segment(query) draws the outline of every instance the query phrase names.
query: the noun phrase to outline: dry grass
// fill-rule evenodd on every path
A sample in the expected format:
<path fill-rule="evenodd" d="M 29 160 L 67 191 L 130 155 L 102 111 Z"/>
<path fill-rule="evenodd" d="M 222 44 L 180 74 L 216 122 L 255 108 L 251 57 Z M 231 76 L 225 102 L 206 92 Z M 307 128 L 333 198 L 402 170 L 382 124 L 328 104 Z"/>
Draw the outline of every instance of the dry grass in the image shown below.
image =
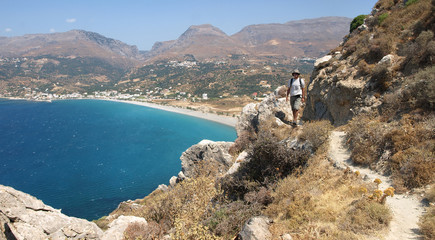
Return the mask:
<path fill-rule="evenodd" d="M 270 228 L 276 238 L 286 233 L 290 233 L 294 239 L 362 239 L 365 234 L 373 232 L 387 226 L 379 223 L 381 216 L 390 214 L 388 208 L 374 201 L 368 200 L 366 194 L 367 189 L 373 190 L 376 188 L 374 184 L 368 184 L 363 181 L 359 175 L 350 171 L 341 171 L 333 168 L 323 155 L 318 155 L 309 161 L 309 165 L 303 173 L 290 175 L 279 182 L 272 194 L 274 201 L 266 208 L 265 213 L 275 221 Z M 356 229 L 353 225 L 347 226 L 351 213 L 355 208 L 355 201 L 366 201 L 368 206 L 364 207 L 360 207 L 360 211 L 354 211 L 355 220 L 364 219 L 367 221 L 361 229 Z M 367 218 L 367 216 L 375 216 L 372 218 Z M 374 227 L 373 231 L 369 230 Z"/>
<path fill-rule="evenodd" d="M 322 144 L 326 143 L 329 138 L 330 132 L 332 131 L 333 127 L 329 121 L 327 120 L 323 120 L 321 121 L 314 121 L 304 124 L 304 127 L 301 133 L 298 137 L 299 139 L 304 140 L 308 140 L 313 146 L 314 151 L 315 151 L 320 148 Z"/>
<path fill-rule="evenodd" d="M 420 229 L 423 234 L 425 239 L 429 240 L 431 239 L 435 239 L 435 206 L 432 206 L 427 209 L 427 213 L 422 216 L 419 223 Z"/>

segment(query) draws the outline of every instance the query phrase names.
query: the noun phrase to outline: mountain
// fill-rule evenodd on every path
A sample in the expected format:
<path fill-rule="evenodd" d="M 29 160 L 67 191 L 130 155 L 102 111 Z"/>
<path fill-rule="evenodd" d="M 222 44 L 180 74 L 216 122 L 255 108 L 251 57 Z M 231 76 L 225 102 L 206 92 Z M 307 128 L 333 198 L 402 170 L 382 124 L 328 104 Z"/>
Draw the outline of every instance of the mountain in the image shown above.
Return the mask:
<path fill-rule="evenodd" d="M 150 57 L 160 59 L 188 55 L 193 55 L 198 59 L 226 56 L 230 54 L 248 54 L 249 52 L 245 50 L 243 45 L 230 37 L 221 30 L 220 29 L 209 24 L 205 24 L 203 25 L 191 26 L 176 40 L 161 42 L 156 42 L 150 52 Z"/>
<path fill-rule="evenodd" d="M 239 32 L 233 35 L 232 38 L 243 45 L 255 54 L 262 55 L 296 57 L 319 57 L 328 52 L 332 48 L 336 46 L 348 32 L 351 19 L 344 17 L 322 17 L 324 18 L 308 19 L 288 22 L 284 24 L 267 24 L 251 25 L 244 28 Z"/>
<path fill-rule="evenodd" d="M 167 59 L 191 54 L 199 59 L 219 57 L 225 57 L 229 55 L 248 55 L 256 57 L 272 56 L 281 58 L 304 57 L 318 57 L 328 52 L 331 48 L 336 46 L 348 32 L 351 19 L 343 17 L 322 17 L 324 18 L 309 19 L 297 21 L 292 21 L 282 24 L 267 24 L 251 25 L 244 28 L 239 32 L 231 36 L 229 36 L 219 29 L 209 24 L 196 26 L 192 26 L 177 39 L 170 41 L 156 43 L 149 53 L 149 57 L 153 60 L 158 59 Z"/>
<path fill-rule="evenodd" d="M 0 38 L 0 56 L 5 57 L 34 57 L 47 55 L 65 57 L 89 57 L 102 59 L 112 64 L 118 64 L 128 66 L 132 66 L 136 62 L 143 59 L 143 54 L 140 53 L 136 46 L 130 46 L 118 40 L 105 37 L 97 33 L 81 30 L 73 30 L 63 33 L 41 34 L 32 34 L 16 37 Z"/>

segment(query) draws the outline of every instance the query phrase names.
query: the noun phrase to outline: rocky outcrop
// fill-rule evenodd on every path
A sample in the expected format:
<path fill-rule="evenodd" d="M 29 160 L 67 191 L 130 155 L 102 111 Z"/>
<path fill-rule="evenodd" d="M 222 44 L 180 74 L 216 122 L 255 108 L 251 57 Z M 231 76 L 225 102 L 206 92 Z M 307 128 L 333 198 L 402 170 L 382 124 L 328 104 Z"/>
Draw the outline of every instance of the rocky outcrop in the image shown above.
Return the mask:
<path fill-rule="evenodd" d="M 233 158 L 228 152 L 229 148 L 234 143 L 230 142 L 216 142 L 208 140 L 202 140 L 202 141 L 183 152 L 181 157 L 180 157 L 182 168 L 181 172 L 178 175 L 178 181 L 182 180 L 187 177 L 192 177 L 195 173 L 195 166 L 199 163 L 203 161 L 207 161 L 213 164 L 217 167 L 219 172 L 224 173 L 232 166 L 233 162 Z"/>
<path fill-rule="evenodd" d="M 109 229 L 105 232 L 101 239 L 104 240 L 120 240 L 124 239 L 124 232 L 127 228 L 129 224 L 134 223 L 145 226 L 147 226 L 147 222 L 144 218 L 133 216 L 119 216 L 118 218 L 109 224 Z"/>
<path fill-rule="evenodd" d="M 257 217 L 254 217 L 248 220 L 243 227 L 241 232 L 239 233 L 238 238 L 244 240 L 267 240 L 272 239 L 272 235 L 269 230 L 269 225 L 270 221 L 267 217 L 261 216 Z"/>
<path fill-rule="evenodd" d="M 32 196 L 9 187 L 0 185 L 0 239 L 27 239 L 31 240 L 36 239 L 101 239 L 103 232 L 96 224 L 79 218 L 69 217 L 61 213 L 61 211 L 46 205 L 41 201 Z"/>
<path fill-rule="evenodd" d="M 310 83 L 307 89 L 307 104 L 303 114 L 303 118 L 313 120 L 327 119 L 336 125 L 340 125 L 344 124 L 354 116 L 358 114 L 375 110 L 382 104 L 382 99 L 376 96 L 376 76 L 364 74 L 362 67 L 355 63 L 353 57 L 344 58 L 340 52 L 336 52 L 330 56 L 328 61 L 319 60 L 318 66 L 314 69 Z M 387 73 L 400 64 L 401 58 L 392 54 L 388 54 L 381 59 L 374 67 L 379 69 L 385 68 Z"/>
<path fill-rule="evenodd" d="M 236 125 L 236 130 L 239 137 L 245 131 L 253 131 L 258 132 L 258 130 L 260 123 L 273 119 L 278 122 L 278 125 L 282 123 L 282 122 L 286 122 L 292 119 L 292 113 L 290 105 L 285 99 L 285 90 L 283 90 L 287 87 L 283 86 L 278 88 L 261 102 L 259 103 L 251 103 L 246 105 L 243 109 Z"/>

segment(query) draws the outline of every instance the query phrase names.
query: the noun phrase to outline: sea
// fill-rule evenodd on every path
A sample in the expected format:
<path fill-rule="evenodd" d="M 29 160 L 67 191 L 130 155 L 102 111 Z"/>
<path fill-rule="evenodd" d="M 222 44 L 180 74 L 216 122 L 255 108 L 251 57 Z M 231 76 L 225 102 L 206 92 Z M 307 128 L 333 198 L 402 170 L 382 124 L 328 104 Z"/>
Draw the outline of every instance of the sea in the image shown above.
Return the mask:
<path fill-rule="evenodd" d="M 161 184 L 167 184 L 171 176 L 177 175 L 181 168 L 180 155 L 188 148 L 204 139 L 219 141 L 234 141 L 236 137 L 235 129 L 229 126 L 189 116 L 127 103 L 97 100 L 64 100 L 49 102 L 41 102 L 0 99 L 0 183 L 32 195 L 67 215 L 92 220 L 105 216 L 115 209 L 121 201 L 143 198 Z"/>

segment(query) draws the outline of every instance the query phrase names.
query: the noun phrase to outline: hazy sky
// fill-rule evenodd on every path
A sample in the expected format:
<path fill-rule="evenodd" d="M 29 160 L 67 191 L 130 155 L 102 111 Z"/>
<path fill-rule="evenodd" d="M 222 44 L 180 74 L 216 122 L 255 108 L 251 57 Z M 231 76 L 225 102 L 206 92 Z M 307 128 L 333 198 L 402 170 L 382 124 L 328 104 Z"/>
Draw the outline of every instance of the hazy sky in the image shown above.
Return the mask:
<path fill-rule="evenodd" d="M 142 50 L 149 50 L 156 41 L 163 41 L 177 39 L 190 25 L 211 24 L 219 28 L 229 35 L 236 33 L 247 25 L 267 23 L 284 23 L 288 21 L 327 16 L 343 16 L 352 18 L 358 15 L 370 13 L 377 0 L 213 0 L 123 0 L 0 0 L 0 36 L 17 36 L 26 34 L 37 33 L 63 32 L 74 29 L 81 29 L 96 32 L 108 37 L 120 40 L 128 44 L 135 45 Z"/>

